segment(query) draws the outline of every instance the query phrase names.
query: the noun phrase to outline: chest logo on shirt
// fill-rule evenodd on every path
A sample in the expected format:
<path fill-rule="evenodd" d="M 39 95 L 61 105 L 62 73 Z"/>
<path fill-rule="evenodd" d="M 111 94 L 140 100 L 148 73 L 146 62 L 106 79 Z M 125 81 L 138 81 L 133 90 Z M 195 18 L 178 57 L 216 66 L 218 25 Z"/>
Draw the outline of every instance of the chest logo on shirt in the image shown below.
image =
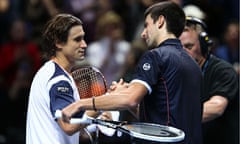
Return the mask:
<path fill-rule="evenodd" d="M 67 93 L 69 92 L 69 88 L 67 87 L 57 87 L 57 90 L 58 92 Z"/>
<path fill-rule="evenodd" d="M 143 65 L 143 69 L 146 71 L 148 71 L 151 67 L 152 66 L 148 63 L 144 63 Z"/>

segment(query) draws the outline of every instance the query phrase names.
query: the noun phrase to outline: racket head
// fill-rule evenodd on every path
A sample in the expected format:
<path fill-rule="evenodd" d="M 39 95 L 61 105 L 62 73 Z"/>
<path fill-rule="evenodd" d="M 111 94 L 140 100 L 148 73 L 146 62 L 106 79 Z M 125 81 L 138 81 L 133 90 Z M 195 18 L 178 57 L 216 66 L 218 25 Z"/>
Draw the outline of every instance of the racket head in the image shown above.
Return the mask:
<path fill-rule="evenodd" d="M 80 67 L 73 70 L 75 71 L 72 71 L 72 76 L 75 82 L 78 89 L 79 94 L 81 99 L 87 98 L 91 98 L 93 96 L 99 96 L 105 94 L 107 91 L 107 84 L 105 79 L 102 73 L 97 68 L 90 66 L 83 66 L 85 67 Z"/>
<path fill-rule="evenodd" d="M 131 122 L 126 124 L 125 124 L 120 127 L 119 126 L 119 130 L 129 134 L 131 136 L 137 138 L 151 141 L 162 142 L 178 142 L 184 140 L 185 136 L 185 133 L 181 130 L 170 126 L 166 126 L 155 124 L 149 123 Z"/>

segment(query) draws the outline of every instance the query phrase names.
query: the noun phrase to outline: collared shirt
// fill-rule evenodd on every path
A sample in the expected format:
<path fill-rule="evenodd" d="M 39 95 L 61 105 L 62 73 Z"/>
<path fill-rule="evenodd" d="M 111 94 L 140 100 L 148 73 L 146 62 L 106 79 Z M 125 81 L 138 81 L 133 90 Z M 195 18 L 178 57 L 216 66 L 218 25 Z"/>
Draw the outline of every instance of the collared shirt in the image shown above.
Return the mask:
<path fill-rule="evenodd" d="M 75 83 L 71 76 L 69 75 L 55 63 L 52 61 L 48 61 L 42 67 L 35 76 L 31 87 L 28 106 L 27 117 L 26 140 L 27 144 L 79 144 L 79 132 L 78 132 L 71 136 L 68 136 L 60 127 L 55 119 L 54 114 L 57 109 L 61 109 L 72 102 L 80 99 L 77 90 Z"/>
<path fill-rule="evenodd" d="M 140 105 L 140 120 L 143 122 L 148 122 L 172 126 L 181 129 L 185 132 L 185 137 L 184 144 L 201 144 L 201 107 L 200 96 L 202 75 L 199 67 L 195 61 L 190 57 L 182 47 L 181 42 L 177 39 L 168 39 L 160 44 L 157 48 L 151 50 L 145 53 L 137 66 L 135 75 L 132 82 L 137 81 L 145 85 L 148 90 L 149 94 L 145 96 L 143 100 Z"/>

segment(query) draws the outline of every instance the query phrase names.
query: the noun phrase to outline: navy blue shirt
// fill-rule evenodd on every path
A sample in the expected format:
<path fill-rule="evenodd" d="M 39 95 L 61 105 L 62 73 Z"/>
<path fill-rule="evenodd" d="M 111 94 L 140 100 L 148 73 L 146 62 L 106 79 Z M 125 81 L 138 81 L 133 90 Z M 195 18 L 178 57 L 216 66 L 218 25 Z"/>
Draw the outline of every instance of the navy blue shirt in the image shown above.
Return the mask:
<path fill-rule="evenodd" d="M 189 144 L 201 144 L 201 105 L 200 98 L 201 84 L 202 78 L 201 71 L 199 67 L 195 61 L 190 57 L 182 47 L 181 42 L 177 39 L 168 39 L 160 44 L 157 48 L 151 50 L 145 53 L 139 62 L 136 68 L 136 72 L 132 80 L 138 80 L 142 81 L 147 84 L 147 87 L 149 91 L 149 94 L 145 96 L 140 105 L 140 121 L 143 122 L 157 123 L 158 124 L 172 126 L 182 130 L 185 132 L 185 140 L 180 143 Z"/>

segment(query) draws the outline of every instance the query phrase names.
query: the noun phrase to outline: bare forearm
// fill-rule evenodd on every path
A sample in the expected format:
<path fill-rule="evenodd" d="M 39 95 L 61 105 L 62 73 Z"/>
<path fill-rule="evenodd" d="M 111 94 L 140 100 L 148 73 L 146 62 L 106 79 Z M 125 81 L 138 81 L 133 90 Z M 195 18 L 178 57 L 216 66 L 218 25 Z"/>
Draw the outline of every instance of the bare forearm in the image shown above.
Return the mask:
<path fill-rule="evenodd" d="M 203 107 L 203 111 L 202 122 L 206 122 L 210 121 L 219 117 L 223 114 L 228 103 L 227 99 L 221 96 L 215 96 L 213 97 L 209 100 L 204 103 Z"/>
<path fill-rule="evenodd" d="M 205 103 L 204 106 L 203 111 L 202 122 L 207 122 L 212 120 L 220 116 L 221 116 L 221 112 L 220 114 L 214 105 Z"/>
<path fill-rule="evenodd" d="M 84 124 L 70 124 L 65 122 L 60 119 L 59 118 L 58 122 L 62 128 L 64 132 L 68 134 L 69 135 L 71 135 L 77 132 L 78 131 L 82 130 L 83 129 L 88 125 Z M 85 114 L 91 117 L 95 117 L 99 116 L 100 113 L 99 112 L 91 111 L 86 111 Z"/>
<path fill-rule="evenodd" d="M 94 110 L 94 105 L 97 110 L 121 110 L 126 109 L 132 105 L 130 99 L 129 101 L 129 97 L 127 95 L 123 95 L 109 94 L 110 95 L 106 95 L 99 97 L 95 97 L 94 100 L 92 98 L 88 99 L 81 100 L 80 103 L 80 107 L 85 110 Z"/>
<path fill-rule="evenodd" d="M 139 83 L 135 83 L 130 86 L 124 90 L 123 89 L 119 90 L 115 90 L 111 92 L 110 93 L 110 94 L 97 97 L 91 98 L 82 99 L 71 104 L 64 108 L 62 111 L 63 118 L 65 122 L 69 122 L 71 117 L 76 113 L 80 112 L 82 110 L 95 110 L 103 110 L 107 111 L 108 110 L 121 110 L 128 109 L 134 107 L 136 107 L 142 99 L 147 93 L 147 90 L 144 85 L 143 85 Z"/>

